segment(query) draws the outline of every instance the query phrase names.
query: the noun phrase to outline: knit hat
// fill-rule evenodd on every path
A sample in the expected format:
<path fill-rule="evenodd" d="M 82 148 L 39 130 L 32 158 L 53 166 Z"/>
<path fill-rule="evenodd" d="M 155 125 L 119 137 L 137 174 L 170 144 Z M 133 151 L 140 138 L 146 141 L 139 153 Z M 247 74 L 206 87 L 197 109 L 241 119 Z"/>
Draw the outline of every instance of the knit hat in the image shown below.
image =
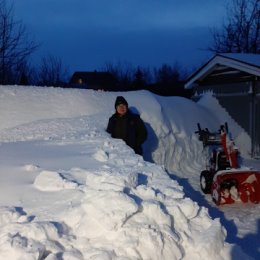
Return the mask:
<path fill-rule="evenodd" d="M 123 96 L 117 96 L 115 103 L 115 109 L 118 105 L 122 104 L 126 105 L 128 108 L 128 104 L 126 100 Z"/>

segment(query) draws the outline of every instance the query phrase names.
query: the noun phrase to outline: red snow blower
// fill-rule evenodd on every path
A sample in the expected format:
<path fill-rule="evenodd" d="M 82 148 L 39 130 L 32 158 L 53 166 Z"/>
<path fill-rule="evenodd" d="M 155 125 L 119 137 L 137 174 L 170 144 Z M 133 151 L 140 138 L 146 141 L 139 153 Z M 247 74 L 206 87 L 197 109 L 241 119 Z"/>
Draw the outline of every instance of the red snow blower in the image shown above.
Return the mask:
<path fill-rule="evenodd" d="M 199 140 L 203 142 L 204 148 L 207 148 L 209 159 L 205 170 L 202 171 L 200 177 L 200 184 L 202 191 L 206 194 L 211 194 L 214 202 L 218 205 L 231 204 L 239 201 L 245 203 L 249 202 L 256 203 L 260 203 L 260 171 L 254 170 L 240 165 L 241 159 L 239 155 L 239 152 L 228 132 L 228 126 L 226 122 L 225 125 L 221 125 L 218 132 L 211 132 L 206 128 L 203 130 L 198 122 L 198 131 L 194 132 L 198 134 Z"/>

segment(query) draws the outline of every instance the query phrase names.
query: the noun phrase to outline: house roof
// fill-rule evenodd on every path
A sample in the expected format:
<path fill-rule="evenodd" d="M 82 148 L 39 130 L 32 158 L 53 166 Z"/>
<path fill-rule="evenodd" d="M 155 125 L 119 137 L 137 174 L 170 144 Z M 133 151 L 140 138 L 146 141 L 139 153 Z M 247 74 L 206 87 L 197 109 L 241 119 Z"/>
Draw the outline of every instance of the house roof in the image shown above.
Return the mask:
<path fill-rule="evenodd" d="M 260 77 L 260 54 L 255 54 L 233 53 L 220 53 L 222 54 L 217 54 L 213 57 L 205 64 L 188 78 L 185 85 L 185 88 L 192 88 L 195 84 L 199 84 L 201 82 L 206 78 L 210 79 L 212 83 L 213 82 L 221 78 L 230 78 L 234 79 L 236 78 L 245 79 L 249 77 L 255 76 Z"/>

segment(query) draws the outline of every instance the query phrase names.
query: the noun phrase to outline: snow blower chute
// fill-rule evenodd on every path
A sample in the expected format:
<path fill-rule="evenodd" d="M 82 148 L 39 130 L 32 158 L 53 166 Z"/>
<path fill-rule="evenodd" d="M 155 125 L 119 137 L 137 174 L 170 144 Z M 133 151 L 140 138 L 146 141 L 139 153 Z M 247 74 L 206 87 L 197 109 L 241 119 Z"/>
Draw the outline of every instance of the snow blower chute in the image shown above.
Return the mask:
<path fill-rule="evenodd" d="M 245 203 L 249 202 L 256 203 L 260 203 L 260 171 L 254 170 L 247 167 L 243 167 L 239 164 L 241 162 L 238 149 L 235 145 L 228 131 L 228 126 L 226 122 L 225 125 L 221 125 L 218 132 L 210 132 L 207 128 L 203 130 L 198 122 L 198 131 L 194 132 L 198 134 L 199 140 L 203 142 L 204 148 L 207 148 L 209 159 L 205 170 L 202 171 L 200 177 L 200 184 L 202 191 L 206 194 L 211 194 L 213 200 L 217 205 L 230 204 L 239 201 Z"/>

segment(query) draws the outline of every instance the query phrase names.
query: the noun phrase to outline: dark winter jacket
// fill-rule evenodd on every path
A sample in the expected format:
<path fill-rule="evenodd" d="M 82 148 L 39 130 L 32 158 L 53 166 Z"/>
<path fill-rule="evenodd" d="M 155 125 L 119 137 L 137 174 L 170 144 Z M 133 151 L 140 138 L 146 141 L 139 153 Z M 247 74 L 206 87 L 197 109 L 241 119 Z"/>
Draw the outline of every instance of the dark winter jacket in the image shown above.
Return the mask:
<path fill-rule="evenodd" d="M 142 155 L 142 143 L 146 140 L 147 136 L 147 131 L 143 121 L 142 120 L 139 115 L 131 113 L 129 110 L 125 115 L 120 117 L 117 113 L 113 114 L 109 119 L 108 125 L 107 128 L 107 132 L 110 133 L 113 138 L 118 138 L 124 140 L 128 146 L 130 146 L 135 152 L 136 153 Z"/>

